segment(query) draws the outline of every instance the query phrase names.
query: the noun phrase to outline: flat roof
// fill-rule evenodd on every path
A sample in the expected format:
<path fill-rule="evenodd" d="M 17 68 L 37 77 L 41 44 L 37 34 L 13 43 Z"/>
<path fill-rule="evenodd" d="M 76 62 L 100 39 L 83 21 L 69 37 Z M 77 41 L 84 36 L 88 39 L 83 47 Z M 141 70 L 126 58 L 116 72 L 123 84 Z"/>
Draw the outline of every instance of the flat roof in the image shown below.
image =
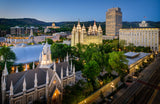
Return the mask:
<path fill-rule="evenodd" d="M 130 65 L 145 57 L 146 56 L 150 55 L 151 53 L 137 52 L 139 55 L 135 57 L 131 58 L 127 57 L 129 58 L 125 58 L 128 60 L 128 65 Z M 128 53 L 124 53 L 126 54 L 130 54 L 130 52 L 126 52 Z M 136 53 L 135 51 L 134 53 Z"/>
<path fill-rule="evenodd" d="M 133 58 L 139 55 L 141 53 L 132 52 L 128 52 L 123 55 L 127 56 L 129 58 Z"/>

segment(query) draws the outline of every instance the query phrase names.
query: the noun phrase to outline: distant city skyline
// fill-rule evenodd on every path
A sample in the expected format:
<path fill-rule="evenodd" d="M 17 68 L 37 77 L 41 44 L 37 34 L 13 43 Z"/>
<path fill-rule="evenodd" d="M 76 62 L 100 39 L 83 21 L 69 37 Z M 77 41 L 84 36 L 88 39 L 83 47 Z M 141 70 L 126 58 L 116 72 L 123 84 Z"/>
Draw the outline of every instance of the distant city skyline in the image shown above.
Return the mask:
<path fill-rule="evenodd" d="M 140 21 L 144 20 L 149 21 L 160 21 L 160 15 L 159 10 L 160 12 L 160 6 L 159 8 L 160 1 L 158 0 L 132 0 L 134 1 L 128 0 L 91 0 L 63 0 L 34 0 L 1 0 L 0 3 L 0 18 L 33 18 L 46 22 L 51 22 L 72 21 L 76 21 L 80 18 L 80 21 L 90 21 L 95 19 L 97 21 L 104 22 L 106 17 L 106 11 L 110 8 L 114 7 L 118 7 L 121 8 L 122 14 L 122 21 L 130 21 L 128 22 L 135 21 Z"/>

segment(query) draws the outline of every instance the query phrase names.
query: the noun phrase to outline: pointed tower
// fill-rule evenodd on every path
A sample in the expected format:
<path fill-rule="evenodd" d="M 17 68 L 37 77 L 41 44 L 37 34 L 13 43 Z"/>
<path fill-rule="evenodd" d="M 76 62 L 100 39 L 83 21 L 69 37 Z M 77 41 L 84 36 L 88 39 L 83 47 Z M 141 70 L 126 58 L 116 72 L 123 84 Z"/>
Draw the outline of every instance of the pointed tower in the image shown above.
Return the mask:
<path fill-rule="evenodd" d="M 26 92 L 26 81 L 24 77 L 23 86 L 23 92 Z"/>
<path fill-rule="evenodd" d="M 98 30 L 98 35 L 102 35 L 103 33 L 101 26 L 102 25 L 99 25 Z"/>
<path fill-rule="evenodd" d="M 48 94 L 49 88 L 48 86 L 49 82 L 49 78 L 48 71 L 47 69 L 46 76 L 46 83 L 45 96 L 48 103 L 48 97 L 49 95 L 48 96 L 49 92 Z"/>
<path fill-rule="evenodd" d="M 2 104 L 5 104 L 6 96 L 6 84 L 5 77 L 2 76 L 1 82 L 1 86 L 2 98 Z"/>
<path fill-rule="evenodd" d="M 39 60 L 40 66 L 40 68 L 50 68 L 52 64 L 51 55 L 50 45 L 48 45 L 47 41 L 46 43 L 43 47 L 43 49 L 39 59 L 41 60 Z"/>
<path fill-rule="evenodd" d="M 56 63 L 54 59 L 54 70 L 56 73 Z"/>
<path fill-rule="evenodd" d="M 35 69 L 35 65 L 33 61 L 33 64 L 32 69 Z"/>
<path fill-rule="evenodd" d="M 70 67 L 71 70 L 70 71 L 72 72 L 72 59 L 71 62 L 71 69 Z"/>
<path fill-rule="evenodd" d="M 75 44 L 76 46 L 79 42 L 80 43 L 81 28 L 80 21 L 78 21 L 76 32 L 75 37 Z"/>
<path fill-rule="evenodd" d="M 26 81 L 24 77 L 23 86 L 23 91 L 22 102 L 25 104 L 26 104 L 26 99 L 27 101 L 26 96 Z"/>
<path fill-rule="evenodd" d="M 27 71 L 27 63 L 25 66 L 25 71 Z"/>
<path fill-rule="evenodd" d="M 80 43 L 83 44 L 84 37 L 86 34 L 86 29 L 83 23 L 81 34 L 80 37 Z"/>
<path fill-rule="evenodd" d="M 68 52 L 67 53 L 66 60 L 68 63 L 69 59 Z"/>
<path fill-rule="evenodd" d="M 10 96 L 14 95 L 13 94 L 13 85 L 11 80 L 10 91 Z"/>
<path fill-rule="evenodd" d="M 61 66 L 61 79 L 63 79 L 63 66 Z"/>
<path fill-rule="evenodd" d="M 97 35 L 97 30 L 96 21 L 94 20 L 93 30 L 93 34 L 96 35 Z"/>
<path fill-rule="evenodd" d="M 16 68 L 16 73 L 18 73 L 18 65 Z"/>
<path fill-rule="evenodd" d="M 73 74 L 75 74 L 75 64 L 73 67 Z"/>
<path fill-rule="evenodd" d="M 66 76 L 70 75 L 69 74 L 68 67 L 67 65 Z"/>
<path fill-rule="evenodd" d="M 88 35 L 91 35 L 92 33 L 92 26 L 90 25 L 88 29 Z"/>
<path fill-rule="evenodd" d="M 49 83 L 49 78 L 48 71 L 47 69 L 46 76 L 46 85 L 50 84 Z"/>
<path fill-rule="evenodd" d="M 38 81 L 37 78 L 37 73 L 35 73 L 35 78 L 34 83 L 34 87 L 37 88 Z"/>
<path fill-rule="evenodd" d="M 7 64 L 5 61 L 5 66 L 3 72 L 3 76 L 4 76 L 8 75 Z"/>
<path fill-rule="evenodd" d="M 76 29 L 75 24 L 72 30 L 72 34 L 71 41 L 71 46 L 74 46 L 75 44 L 75 39 Z"/>

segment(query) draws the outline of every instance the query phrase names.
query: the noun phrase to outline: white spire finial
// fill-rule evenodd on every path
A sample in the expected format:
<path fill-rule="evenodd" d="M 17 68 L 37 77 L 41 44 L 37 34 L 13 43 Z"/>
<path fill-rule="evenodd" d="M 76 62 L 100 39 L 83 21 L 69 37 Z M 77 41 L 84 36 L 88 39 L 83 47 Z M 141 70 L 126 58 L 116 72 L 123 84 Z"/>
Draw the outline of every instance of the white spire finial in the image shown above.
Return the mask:
<path fill-rule="evenodd" d="M 67 67 L 66 74 L 67 77 L 69 74 L 68 69 L 68 65 Z"/>
<path fill-rule="evenodd" d="M 68 62 L 69 60 L 68 53 L 67 51 L 66 61 Z"/>
<path fill-rule="evenodd" d="M 35 65 L 33 61 L 33 64 L 32 69 L 35 69 Z"/>
<path fill-rule="evenodd" d="M 26 63 L 25 71 L 27 71 L 27 65 Z"/>
<path fill-rule="evenodd" d="M 11 80 L 10 91 L 10 96 L 13 95 L 13 85 Z"/>
<path fill-rule="evenodd" d="M 63 66 L 61 66 L 61 79 L 63 79 Z"/>
<path fill-rule="evenodd" d="M 23 92 L 26 91 L 26 81 L 24 77 L 23 86 Z"/>
<path fill-rule="evenodd" d="M 73 74 L 75 74 L 75 64 L 73 67 Z"/>
<path fill-rule="evenodd" d="M 8 75 L 7 64 L 5 61 L 5 66 L 3 72 L 3 76 L 4 76 Z"/>
<path fill-rule="evenodd" d="M 46 78 L 46 84 L 50 83 L 49 82 L 49 78 L 48 71 L 47 69 Z"/>
<path fill-rule="evenodd" d="M 18 65 L 16 68 L 16 73 L 18 73 Z"/>
<path fill-rule="evenodd" d="M 60 59 L 58 59 L 58 63 L 60 63 Z"/>
<path fill-rule="evenodd" d="M 72 71 L 72 59 L 71 61 L 71 73 Z"/>
<path fill-rule="evenodd" d="M 2 78 L 5 78 L 1 81 L 3 82 L 2 85 L 2 90 L 4 90 L 5 92 L 6 88 L 6 84 L 5 77 Z"/>
<path fill-rule="evenodd" d="M 54 59 L 54 71 L 56 71 L 56 63 Z"/>
<path fill-rule="evenodd" d="M 34 87 L 37 87 L 38 80 L 37 79 L 37 73 L 35 73 L 35 78 L 34 83 Z"/>

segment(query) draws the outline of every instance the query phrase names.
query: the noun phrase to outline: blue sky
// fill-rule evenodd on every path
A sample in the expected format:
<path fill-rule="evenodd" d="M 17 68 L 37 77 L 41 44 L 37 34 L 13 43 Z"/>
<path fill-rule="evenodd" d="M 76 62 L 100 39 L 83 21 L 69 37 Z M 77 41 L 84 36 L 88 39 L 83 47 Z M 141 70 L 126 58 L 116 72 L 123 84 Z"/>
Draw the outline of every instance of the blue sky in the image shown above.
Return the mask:
<path fill-rule="evenodd" d="M 96 19 L 96 21 L 105 21 L 106 13 L 107 9 L 114 7 L 120 7 L 122 11 L 123 15 L 123 21 L 139 21 L 143 20 L 150 21 L 160 21 L 160 8 L 159 3 L 160 5 L 160 0 L 0 0 L 0 18 L 33 18 L 44 21 L 48 22 L 59 21 L 76 21 L 80 18 L 80 21 L 90 21 Z M 148 18 L 143 18 L 145 16 Z"/>

